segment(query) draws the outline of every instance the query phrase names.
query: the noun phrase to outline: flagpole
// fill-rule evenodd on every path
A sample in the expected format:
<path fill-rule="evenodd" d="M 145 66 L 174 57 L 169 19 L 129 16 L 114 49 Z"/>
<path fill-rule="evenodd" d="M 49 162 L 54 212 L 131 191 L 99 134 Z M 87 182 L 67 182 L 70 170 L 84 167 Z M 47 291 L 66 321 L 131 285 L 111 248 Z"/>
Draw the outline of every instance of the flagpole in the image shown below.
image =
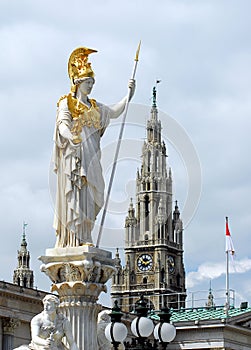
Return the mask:
<path fill-rule="evenodd" d="M 103 211 L 101 221 L 100 228 L 97 240 L 96 246 L 98 249 L 100 242 L 102 233 L 108 205 L 111 190 L 114 177 L 120 148 L 122 138 L 125 124 L 125 121 L 127 113 L 130 100 L 130 89 L 129 89 L 126 101 L 124 113 L 122 120 L 118 141 L 115 153 L 113 165 L 111 174 L 108 186 L 107 194 Z M 140 41 L 137 49 L 136 54 L 134 61 L 135 61 L 131 80 L 132 79 L 134 80 L 136 73 L 137 66 L 138 64 L 140 47 L 141 45 L 141 41 Z"/>
<path fill-rule="evenodd" d="M 227 314 L 229 309 L 230 304 L 229 291 L 229 253 L 227 250 L 226 255 L 226 308 Z"/>
<path fill-rule="evenodd" d="M 226 309 L 226 315 L 228 315 L 228 311 L 230 306 L 229 284 L 229 251 L 226 246 L 226 303 L 225 307 Z M 226 228 L 228 224 L 228 217 L 226 217 Z"/>

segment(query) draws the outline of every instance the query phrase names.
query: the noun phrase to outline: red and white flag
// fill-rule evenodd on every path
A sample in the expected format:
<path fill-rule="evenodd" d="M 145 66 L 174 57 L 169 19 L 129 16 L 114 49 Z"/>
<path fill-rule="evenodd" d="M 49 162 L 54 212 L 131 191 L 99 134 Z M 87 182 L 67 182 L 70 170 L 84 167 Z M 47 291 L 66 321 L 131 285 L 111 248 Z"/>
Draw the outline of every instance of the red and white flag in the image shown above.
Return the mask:
<path fill-rule="evenodd" d="M 235 250 L 233 244 L 230 232 L 228 225 L 228 217 L 226 217 L 226 253 L 228 252 L 233 256 L 235 254 Z"/>

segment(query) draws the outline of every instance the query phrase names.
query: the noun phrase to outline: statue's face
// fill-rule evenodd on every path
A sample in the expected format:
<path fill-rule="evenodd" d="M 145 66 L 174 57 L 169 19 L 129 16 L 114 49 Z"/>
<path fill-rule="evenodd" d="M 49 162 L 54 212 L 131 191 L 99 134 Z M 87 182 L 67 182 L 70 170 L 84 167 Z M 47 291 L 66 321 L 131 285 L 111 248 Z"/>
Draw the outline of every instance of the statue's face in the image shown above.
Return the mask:
<path fill-rule="evenodd" d="M 82 94 L 87 95 L 91 93 L 94 83 L 94 79 L 92 78 L 88 78 L 84 80 L 79 84 L 78 88 L 81 92 Z"/>
<path fill-rule="evenodd" d="M 44 310 L 48 312 L 52 312 L 56 310 L 56 306 L 54 301 L 49 299 L 46 299 L 43 301 L 44 305 Z"/>

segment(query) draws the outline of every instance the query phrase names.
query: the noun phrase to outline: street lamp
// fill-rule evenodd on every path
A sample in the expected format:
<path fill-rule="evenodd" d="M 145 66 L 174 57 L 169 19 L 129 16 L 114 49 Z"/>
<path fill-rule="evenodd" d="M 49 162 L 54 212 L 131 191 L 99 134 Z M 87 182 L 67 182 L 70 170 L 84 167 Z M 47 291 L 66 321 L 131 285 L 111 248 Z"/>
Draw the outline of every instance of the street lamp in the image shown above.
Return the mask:
<path fill-rule="evenodd" d="M 121 318 L 123 314 L 122 315 L 121 310 L 118 306 L 118 302 L 119 301 L 115 300 L 114 305 L 110 314 L 111 319 L 111 323 L 108 324 L 105 329 L 105 335 L 108 340 L 112 343 L 114 350 L 118 350 L 118 348 L 119 344 L 125 340 L 128 332 L 126 326 L 121 322 Z"/>
<path fill-rule="evenodd" d="M 135 310 L 136 313 L 138 317 L 132 321 L 131 325 L 131 329 L 132 333 L 136 336 L 140 345 L 139 349 L 144 349 L 145 347 L 145 342 L 147 338 L 148 337 L 152 334 L 154 327 L 153 321 L 151 319 L 147 318 L 148 309 L 147 307 L 147 303 L 143 296 L 142 294 L 140 300 L 136 303 Z"/>
<path fill-rule="evenodd" d="M 169 323 L 171 315 L 166 303 L 159 313 L 160 322 L 154 327 L 153 321 L 147 317 L 148 311 L 147 302 L 142 294 L 141 299 L 136 302 L 135 309 L 137 317 L 131 322 L 131 330 L 136 339 L 132 338 L 132 343 L 126 345 L 126 349 L 135 350 L 139 350 L 146 349 L 144 350 L 156 349 L 157 343 L 154 348 L 148 338 L 153 333 L 155 341 L 159 343 L 160 349 L 164 350 L 167 348 L 167 344 L 171 342 L 176 336 L 176 330 L 174 326 Z M 114 306 L 110 315 L 111 319 L 111 323 L 106 326 L 105 333 L 106 338 L 113 344 L 113 348 L 117 350 L 120 343 L 126 339 L 127 333 L 126 326 L 121 321 L 122 313 L 117 301 L 115 301 Z"/>
<path fill-rule="evenodd" d="M 170 323 L 170 316 L 171 318 L 170 310 L 165 304 L 163 308 L 161 308 L 161 312 L 157 315 L 160 317 L 160 323 L 157 324 L 154 329 L 154 338 L 160 342 L 162 349 L 163 350 L 167 349 L 166 348 L 168 343 L 169 343 L 175 338 L 176 334 L 176 328 L 171 324 Z"/>

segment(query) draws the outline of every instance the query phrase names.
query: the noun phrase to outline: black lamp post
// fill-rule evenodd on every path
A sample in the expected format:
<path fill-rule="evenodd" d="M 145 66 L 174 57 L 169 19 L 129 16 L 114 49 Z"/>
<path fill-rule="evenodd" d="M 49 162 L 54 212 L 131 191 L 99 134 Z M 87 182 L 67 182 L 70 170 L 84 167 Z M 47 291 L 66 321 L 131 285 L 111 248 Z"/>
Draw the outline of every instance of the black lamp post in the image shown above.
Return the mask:
<path fill-rule="evenodd" d="M 164 307 L 163 307 L 158 315 L 160 318 L 160 323 L 158 323 L 155 327 L 154 332 L 154 336 L 156 340 L 158 340 L 161 345 L 161 350 L 166 350 L 168 343 L 169 343 L 175 338 L 176 334 L 176 328 L 171 324 L 170 323 L 170 318 L 171 316 L 170 311 L 165 302 Z"/>
<path fill-rule="evenodd" d="M 135 311 L 137 316 L 137 318 L 132 321 L 131 328 L 132 333 L 137 337 L 137 342 L 135 346 L 136 347 L 129 348 L 133 350 L 142 349 L 153 349 L 152 344 L 146 339 L 152 334 L 154 327 L 153 321 L 151 319 L 147 318 L 148 309 L 146 300 L 144 299 L 143 294 L 138 302 L 137 300 L 135 307 Z"/>
<path fill-rule="evenodd" d="M 105 333 L 106 338 L 112 343 L 114 350 L 118 350 L 119 344 L 124 341 L 127 335 L 127 329 L 125 325 L 121 322 L 121 318 L 123 314 L 120 309 L 118 305 L 118 301 L 116 300 L 115 299 L 114 306 L 110 315 L 111 319 L 111 323 L 106 326 Z"/>

